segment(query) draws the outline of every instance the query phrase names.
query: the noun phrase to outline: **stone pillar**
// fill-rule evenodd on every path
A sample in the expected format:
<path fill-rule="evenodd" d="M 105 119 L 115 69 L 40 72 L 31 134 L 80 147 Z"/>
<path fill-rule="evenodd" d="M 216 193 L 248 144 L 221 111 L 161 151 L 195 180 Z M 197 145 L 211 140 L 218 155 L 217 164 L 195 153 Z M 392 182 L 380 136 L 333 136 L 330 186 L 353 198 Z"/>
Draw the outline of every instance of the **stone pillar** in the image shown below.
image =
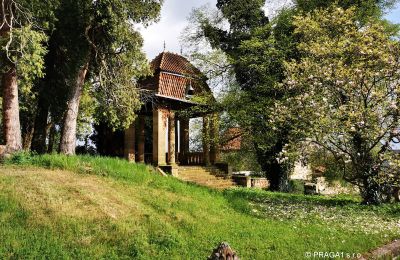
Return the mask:
<path fill-rule="evenodd" d="M 210 160 L 211 164 L 215 164 L 215 163 L 220 161 L 219 141 L 219 115 L 218 113 L 214 113 L 211 117 L 210 128 Z"/>
<path fill-rule="evenodd" d="M 208 115 L 203 117 L 203 157 L 203 161 L 204 165 L 209 165 L 210 163 L 210 122 L 209 117 Z"/>
<path fill-rule="evenodd" d="M 180 163 L 185 164 L 187 164 L 187 154 L 189 151 L 189 119 L 181 119 L 180 122 L 180 161 L 181 159 Z"/>
<path fill-rule="evenodd" d="M 143 163 L 145 162 L 145 154 L 144 156 L 145 150 L 145 117 L 141 115 L 140 115 L 137 121 L 138 123 L 137 125 L 138 133 L 137 137 L 138 141 L 138 162 Z"/>
<path fill-rule="evenodd" d="M 176 164 L 175 155 L 175 116 L 173 111 L 170 111 L 168 121 L 168 153 L 169 159 L 168 161 L 170 165 L 174 165 Z"/>
<path fill-rule="evenodd" d="M 178 121 L 175 117 L 175 158 L 177 163 L 179 164 L 179 159 L 178 155 L 179 147 L 179 134 L 180 128 L 178 128 Z"/>
<path fill-rule="evenodd" d="M 166 113 L 165 109 L 163 109 L 157 108 L 153 110 L 153 164 L 157 166 L 158 165 L 166 165 L 165 151 L 166 143 L 165 137 L 166 121 Z"/>
<path fill-rule="evenodd" d="M 130 162 L 135 162 L 135 124 L 133 123 L 129 128 L 125 130 L 124 137 L 124 157 Z"/>

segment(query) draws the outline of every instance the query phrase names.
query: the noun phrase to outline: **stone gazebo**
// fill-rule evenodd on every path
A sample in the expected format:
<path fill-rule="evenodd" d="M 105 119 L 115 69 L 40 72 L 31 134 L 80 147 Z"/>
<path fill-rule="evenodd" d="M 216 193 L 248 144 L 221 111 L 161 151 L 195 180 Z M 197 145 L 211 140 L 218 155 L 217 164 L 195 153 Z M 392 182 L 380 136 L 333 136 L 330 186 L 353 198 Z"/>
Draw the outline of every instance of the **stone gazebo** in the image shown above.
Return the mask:
<path fill-rule="evenodd" d="M 162 52 L 150 63 L 153 71 L 153 76 L 145 79 L 141 82 L 141 87 L 145 101 L 136 121 L 124 132 L 124 157 L 130 161 L 151 163 L 156 166 L 169 168 L 175 170 L 177 165 L 207 165 L 216 163 L 219 155 L 218 146 L 218 131 L 217 120 L 210 120 L 219 116 L 213 111 L 189 114 L 181 112 L 198 105 L 190 99 L 193 95 L 213 95 L 207 83 L 205 76 L 185 58 L 179 55 L 168 52 Z M 203 137 L 210 141 L 203 141 L 203 153 L 189 153 L 189 119 L 195 117 L 203 117 Z M 206 107 L 201 111 L 207 111 Z"/>

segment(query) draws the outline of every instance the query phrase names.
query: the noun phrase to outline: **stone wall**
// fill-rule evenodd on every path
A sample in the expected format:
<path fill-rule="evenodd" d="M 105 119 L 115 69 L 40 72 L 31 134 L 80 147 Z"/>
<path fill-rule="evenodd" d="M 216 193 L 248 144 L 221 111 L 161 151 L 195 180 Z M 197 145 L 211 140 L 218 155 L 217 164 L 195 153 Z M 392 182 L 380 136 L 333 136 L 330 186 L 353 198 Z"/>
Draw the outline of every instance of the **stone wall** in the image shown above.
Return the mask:
<path fill-rule="evenodd" d="M 251 178 L 251 187 L 254 188 L 268 188 L 269 186 L 269 181 L 265 178 Z"/>
<path fill-rule="evenodd" d="M 232 178 L 233 180 L 237 185 L 249 188 L 260 188 L 265 189 L 269 187 L 269 181 L 265 178 L 254 177 L 248 176 L 233 175 Z"/>
<path fill-rule="evenodd" d="M 289 177 L 293 180 L 311 180 L 312 178 L 312 172 L 311 168 L 307 165 L 304 165 L 299 161 L 295 163 L 295 166 L 293 174 Z"/>

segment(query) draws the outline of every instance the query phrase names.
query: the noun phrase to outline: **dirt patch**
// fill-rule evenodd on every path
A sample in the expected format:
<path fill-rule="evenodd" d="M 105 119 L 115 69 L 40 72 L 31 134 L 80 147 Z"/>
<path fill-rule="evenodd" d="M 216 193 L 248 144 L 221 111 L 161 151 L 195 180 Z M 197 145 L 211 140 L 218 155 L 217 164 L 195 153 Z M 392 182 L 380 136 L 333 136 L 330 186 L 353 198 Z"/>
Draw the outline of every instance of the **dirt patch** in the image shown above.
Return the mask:
<path fill-rule="evenodd" d="M 365 255 L 360 259 L 397 259 L 400 255 L 400 240 L 396 240 L 391 243 L 376 249 Z"/>

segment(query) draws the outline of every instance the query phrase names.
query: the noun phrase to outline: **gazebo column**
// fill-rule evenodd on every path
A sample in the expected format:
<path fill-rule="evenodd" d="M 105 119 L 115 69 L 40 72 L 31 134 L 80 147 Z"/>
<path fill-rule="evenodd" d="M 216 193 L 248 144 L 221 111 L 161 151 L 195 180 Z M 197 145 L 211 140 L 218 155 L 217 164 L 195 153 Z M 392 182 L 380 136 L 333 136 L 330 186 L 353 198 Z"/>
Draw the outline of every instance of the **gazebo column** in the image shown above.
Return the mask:
<path fill-rule="evenodd" d="M 164 109 L 159 108 L 155 108 L 153 111 L 153 164 L 157 166 L 158 165 L 166 165 L 165 149 L 166 145 L 165 135 L 166 135 L 165 131 L 166 127 L 166 114 L 164 110 Z"/>
<path fill-rule="evenodd" d="M 130 162 L 135 162 L 135 123 L 132 123 L 129 128 L 125 130 L 124 135 L 124 157 Z"/>
<path fill-rule="evenodd" d="M 180 119 L 180 161 L 181 164 L 186 164 L 188 163 L 187 159 L 187 155 L 189 151 L 189 119 L 185 118 L 181 118 L 183 119 Z"/>
<path fill-rule="evenodd" d="M 219 141 L 219 115 L 218 113 L 214 113 L 211 117 L 210 128 L 210 160 L 211 164 L 214 164 L 220 161 Z"/>
<path fill-rule="evenodd" d="M 180 159 L 178 155 L 179 149 L 179 134 L 178 134 L 180 130 L 180 128 L 178 128 L 178 120 L 175 116 L 175 155 L 176 163 L 178 164 L 180 163 Z"/>
<path fill-rule="evenodd" d="M 207 115 L 203 117 L 203 162 L 205 165 L 209 165 L 210 163 L 210 123 L 209 116 Z"/>
<path fill-rule="evenodd" d="M 173 111 L 170 111 L 168 121 L 168 153 L 169 159 L 168 161 L 170 165 L 174 165 L 176 164 L 175 151 L 175 116 Z"/>
<path fill-rule="evenodd" d="M 137 126 L 138 132 L 137 138 L 138 144 L 138 162 L 143 163 L 145 162 L 145 122 L 145 118 L 143 115 L 139 115 L 139 117 L 137 121 L 138 122 Z"/>
<path fill-rule="evenodd" d="M 175 151 L 176 130 L 174 129 L 176 128 L 175 121 L 175 115 L 173 111 L 170 111 L 168 121 L 168 154 L 169 158 L 168 162 L 171 167 L 171 174 L 174 176 L 178 175 L 178 168 L 176 164 Z"/>

